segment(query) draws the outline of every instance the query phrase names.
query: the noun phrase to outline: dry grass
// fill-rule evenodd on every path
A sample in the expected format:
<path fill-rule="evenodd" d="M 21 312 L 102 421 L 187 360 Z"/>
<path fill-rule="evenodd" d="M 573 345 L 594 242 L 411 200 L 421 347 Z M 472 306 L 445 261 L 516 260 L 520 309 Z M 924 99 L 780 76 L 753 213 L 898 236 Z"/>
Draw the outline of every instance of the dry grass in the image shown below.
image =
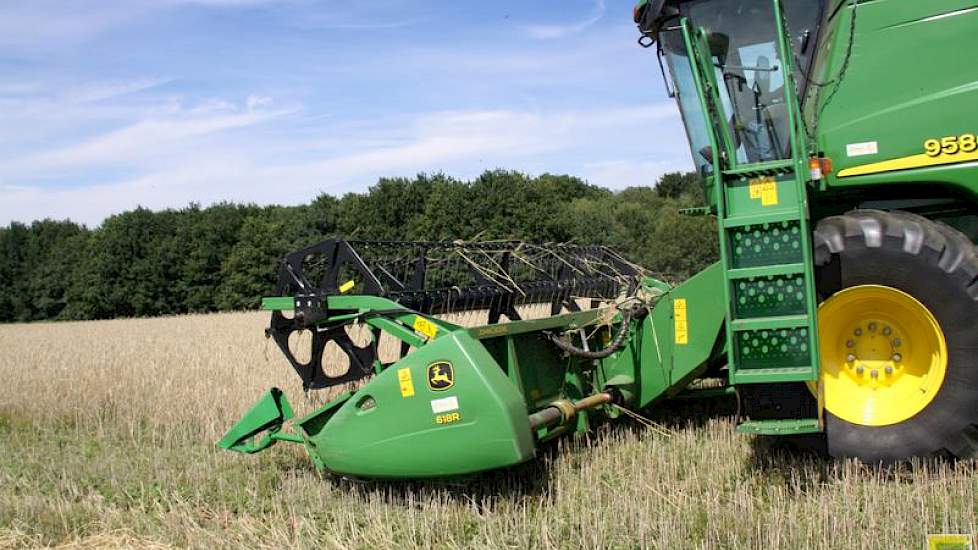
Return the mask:
<path fill-rule="evenodd" d="M 466 483 L 355 483 L 317 474 L 298 447 L 282 445 L 253 458 L 219 451 L 212 444 L 269 385 L 280 385 L 300 408 L 306 408 L 297 379 L 274 347 L 260 335 L 267 318 L 260 314 L 224 314 L 139 320 L 1 326 L 0 335 L 0 546 L 129 547 L 299 547 L 354 548 L 396 547 L 565 548 L 921 548 L 926 532 L 974 532 L 978 470 L 974 462 L 930 462 L 888 471 L 797 456 L 734 432 L 724 403 L 711 408 L 677 407 L 655 418 L 671 427 L 669 436 L 623 422 L 603 427 L 589 438 L 568 442 L 523 467 L 483 475 Z"/>

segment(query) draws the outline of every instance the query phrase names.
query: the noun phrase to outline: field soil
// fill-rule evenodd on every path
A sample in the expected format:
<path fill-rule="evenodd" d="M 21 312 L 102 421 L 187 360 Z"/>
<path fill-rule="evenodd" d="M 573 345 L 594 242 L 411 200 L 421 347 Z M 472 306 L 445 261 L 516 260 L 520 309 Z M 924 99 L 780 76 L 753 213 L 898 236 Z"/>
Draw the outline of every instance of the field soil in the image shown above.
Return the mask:
<path fill-rule="evenodd" d="M 221 451 L 214 444 L 270 385 L 283 388 L 300 413 L 323 402 L 326 396 L 304 397 L 297 378 L 274 345 L 262 335 L 268 316 L 256 312 L 128 320 L 0 326 L 0 547 L 61 546 L 75 548 L 135 547 L 460 548 L 839 548 L 899 549 L 924 547 L 926 533 L 975 533 L 978 472 L 975 462 L 922 461 L 888 470 L 826 460 L 792 451 L 770 441 L 735 434 L 730 400 L 704 404 L 670 403 L 643 413 L 655 423 L 617 421 L 543 451 L 539 459 L 521 466 L 452 482 L 381 483 L 348 480 L 317 472 L 299 446 L 283 444 L 253 457 Z"/>

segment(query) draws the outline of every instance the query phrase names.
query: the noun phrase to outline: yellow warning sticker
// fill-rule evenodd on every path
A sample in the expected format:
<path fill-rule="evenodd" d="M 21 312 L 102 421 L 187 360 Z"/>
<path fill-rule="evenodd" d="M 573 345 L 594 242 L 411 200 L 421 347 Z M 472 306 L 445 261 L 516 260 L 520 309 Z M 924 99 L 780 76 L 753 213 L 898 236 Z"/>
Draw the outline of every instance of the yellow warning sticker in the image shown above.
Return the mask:
<path fill-rule="evenodd" d="M 749 194 L 751 199 L 755 200 L 759 199 L 763 207 L 779 205 L 777 182 L 773 177 L 765 177 L 763 178 L 756 178 L 749 181 Z"/>
<path fill-rule="evenodd" d="M 687 308 L 686 299 L 679 298 L 674 300 L 673 304 L 674 308 L 674 325 L 675 343 L 682 345 L 688 344 L 688 331 Z"/>
<path fill-rule="evenodd" d="M 397 372 L 402 398 L 413 397 L 415 394 L 410 368 L 400 368 Z"/>
<path fill-rule="evenodd" d="M 927 534 L 927 550 L 974 550 L 974 541 L 971 535 L 961 534 Z"/>
<path fill-rule="evenodd" d="M 355 280 L 350 280 L 339 286 L 339 293 L 345 293 L 351 290 L 355 287 Z"/>
<path fill-rule="evenodd" d="M 762 184 L 762 179 L 754 179 L 749 181 L 749 191 L 751 200 L 756 200 L 761 198 Z"/>
<path fill-rule="evenodd" d="M 432 322 L 421 316 L 417 316 L 413 324 L 413 329 L 431 339 L 435 337 L 438 331 L 438 326 Z"/>
<path fill-rule="evenodd" d="M 771 206 L 778 205 L 778 194 L 776 182 L 772 180 L 763 185 L 761 195 L 761 202 L 762 206 Z"/>

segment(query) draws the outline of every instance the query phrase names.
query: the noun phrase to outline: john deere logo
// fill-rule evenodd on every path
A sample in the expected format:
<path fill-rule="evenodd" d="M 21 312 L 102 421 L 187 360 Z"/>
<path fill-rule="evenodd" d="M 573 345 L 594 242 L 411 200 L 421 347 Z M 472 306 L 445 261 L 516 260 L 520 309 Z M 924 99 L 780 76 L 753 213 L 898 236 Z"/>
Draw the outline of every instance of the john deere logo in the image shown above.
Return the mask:
<path fill-rule="evenodd" d="M 441 361 L 430 364 L 427 369 L 427 383 L 429 388 L 434 391 L 444 391 L 454 386 L 454 371 L 451 363 L 445 361 Z"/>

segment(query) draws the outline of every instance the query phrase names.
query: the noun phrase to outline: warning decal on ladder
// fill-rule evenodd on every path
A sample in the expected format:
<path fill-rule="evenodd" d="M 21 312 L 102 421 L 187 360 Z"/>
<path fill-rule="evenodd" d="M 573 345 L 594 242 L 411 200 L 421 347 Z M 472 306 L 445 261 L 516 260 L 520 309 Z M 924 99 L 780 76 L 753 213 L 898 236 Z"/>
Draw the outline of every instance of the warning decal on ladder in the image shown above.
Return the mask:
<path fill-rule="evenodd" d="M 779 204 L 777 185 L 775 178 L 771 177 L 763 177 L 750 180 L 749 187 L 750 198 L 755 200 L 760 199 L 762 206 L 774 206 Z"/>

